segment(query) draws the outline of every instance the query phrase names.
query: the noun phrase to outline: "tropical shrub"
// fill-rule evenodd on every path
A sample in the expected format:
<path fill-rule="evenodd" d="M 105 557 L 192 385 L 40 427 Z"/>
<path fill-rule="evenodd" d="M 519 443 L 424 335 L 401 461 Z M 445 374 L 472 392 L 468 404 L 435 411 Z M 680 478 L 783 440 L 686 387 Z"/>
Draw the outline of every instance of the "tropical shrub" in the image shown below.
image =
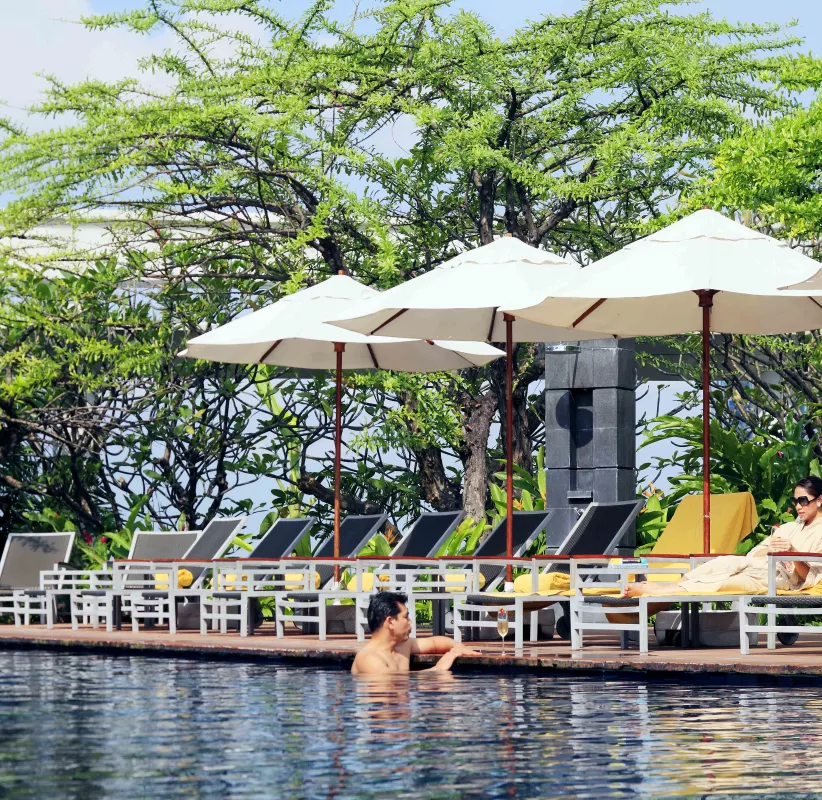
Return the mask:
<path fill-rule="evenodd" d="M 711 423 L 711 449 L 710 460 L 712 493 L 751 492 L 755 499 L 759 520 L 756 530 L 739 545 L 738 552 L 746 552 L 770 533 L 773 526 L 793 519 L 791 500 L 795 481 L 809 475 L 822 475 L 816 449 L 819 443 L 807 437 L 805 422 L 801 419 L 790 419 L 786 422 L 784 438 L 765 430 L 753 430 L 740 427 L 725 429 L 714 419 Z M 703 427 L 701 417 L 660 416 L 649 422 L 641 448 L 665 440 L 676 448 L 671 455 L 640 465 L 640 474 L 652 467 L 669 475 L 670 491 L 664 494 L 654 491 L 648 498 L 645 511 L 637 521 L 639 550 L 649 550 L 671 516 L 677 504 L 685 495 L 702 492 L 702 439 Z"/>

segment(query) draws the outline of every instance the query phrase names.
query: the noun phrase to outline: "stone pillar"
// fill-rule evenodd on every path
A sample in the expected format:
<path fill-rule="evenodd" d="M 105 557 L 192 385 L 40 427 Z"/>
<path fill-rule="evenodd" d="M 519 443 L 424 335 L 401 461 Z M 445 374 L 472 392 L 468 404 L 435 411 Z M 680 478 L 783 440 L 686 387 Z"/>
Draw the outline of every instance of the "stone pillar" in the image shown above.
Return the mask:
<path fill-rule="evenodd" d="M 546 346 L 546 383 L 545 456 L 547 507 L 558 510 L 547 533 L 548 552 L 563 540 L 588 503 L 593 501 L 606 502 L 635 499 L 636 493 L 636 446 L 635 442 L 636 386 L 635 344 L 633 340 L 602 340 Z M 630 529 L 618 549 L 621 554 L 631 554 L 635 546 L 635 529 Z"/>

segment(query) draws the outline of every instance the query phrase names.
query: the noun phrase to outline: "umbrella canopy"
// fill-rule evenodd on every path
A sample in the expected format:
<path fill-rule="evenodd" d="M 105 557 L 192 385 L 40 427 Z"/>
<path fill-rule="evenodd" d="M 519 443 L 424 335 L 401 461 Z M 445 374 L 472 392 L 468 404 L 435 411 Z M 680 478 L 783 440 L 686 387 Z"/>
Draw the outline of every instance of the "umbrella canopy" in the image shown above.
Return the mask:
<path fill-rule="evenodd" d="M 621 336 L 651 336 L 680 334 L 701 329 L 703 312 L 694 295 L 702 291 L 714 292 L 711 310 L 711 330 L 731 334 L 777 334 L 816 329 L 822 325 L 822 300 L 800 292 L 779 292 L 779 287 L 804 281 L 819 270 L 819 263 L 773 238 L 743 226 L 714 211 L 705 208 L 580 270 L 560 289 L 550 285 L 537 290 L 530 306 L 504 306 L 505 311 L 535 322 L 581 328 Z"/>
<path fill-rule="evenodd" d="M 427 372 L 453 370 L 484 365 L 501 356 L 501 351 L 483 342 L 463 341 L 438 342 L 422 339 L 400 339 L 383 336 L 371 337 L 327 324 L 325 320 L 338 316 L 358 301 L 377 297 L 381 294 L 345 275 L 337 275 L 188 341 L 186 349 L 180 354 L 187 357 L 242 364 L 265 364 L 308 369 L 333 369 L 337 366 L 333 343 L 344 343 L 344 369 L 379 369 L 410 372 Z"/>
<path fill-rule="evenodd" d="M 341 441 L 341 374 L 343 369 L 373 368 L 411 372 L 445 371 L 484 365 L 501 356 L 501 351 L 483 342 L 441 342 L 368 336 L 329 325 L 324 320 L 340 315 L 355 302 L 378 296 L 377 292 L 344 275 L 336 275 L 321 283 L 293 294 L 275 303 L 208 332 L 189 341 L 181 356 L 232 363 L 277 365 L 296 368 L 336 370 L 334 513 L 335 558 L 339 557 Z"/>
<path fill-rule="evenodd" d="M 581 270 L 579 265 L 548 251 L 532 247 L 513 237 L 502 237 L 490 244 L 466 251 L 430 271 L 357 304 L 346 312 L 345 318 L 332 320 L 334 325 L 362 333 L 401 337 L 428 338 L 440 340 L 467 339 L 474 341 L 505 341 L 507 332 L 501 307 L 525 305 L 547 286 L 561 286 Z M 564 341 L 575 337 L 563 328 L 516 318 L 512 323 L 512 341 L 519 342 Z M 579 338 L 597 338 L 584 332 Z"/>
<path fill-rule="evenodd" d="M 593 330 L 616 336 L 654 336 L 703 331 L 703 439 L 704 549 L 710 553 L 709 394 L 710 332 L 749 334 L 777 334 L 822 328 L 822 300 L 801 292 L 781 292 L 778 287 L 806 280 L 819 269 L 818 263 L 777 240 L 743 226 L 714 211 L 705 208 L 584 268 L 562 287 L 548 286 L 536 292 L 529 306 L 509 306 L 502 310 L 533 322 Z"/>
<path fill-rule="evenodd" d="M 817 271 L 806 280 L 782 287 L 786 294 L 792 294 L 799 293 L 807 295 L 818 292 L 822 294 L 822 269 L 818 262 L 814 262 L 818 267 Z"/>
<path fill-rule="evenodd" d="M 459 338 L 506 342 L 506 387 L 507 407 L 511 410 L 513 390 L 513 342 L 560 341 L 603 338 L 600 334 L 578 333 L 550 324 L 537 324 L 502 312 L 500 307 L 528 305 L 544 286 L 561 286 L 580 270 L 579 265 L 545 250 L 532 247 L 513 237 L 503 237 L 489 244 L 462 253 L 430 271 L 354 307 L 344 319 L 335 320 L 333 324 L 364 333 L 397 336 L 429 337 L 440 340 Z M 509 412 L 506 416 L 506 468 L 508 557 L 512 555 L 513 531 L 513 415 Z M 511 567 L 507 571 L 507 582 L 511 583 Z"/>

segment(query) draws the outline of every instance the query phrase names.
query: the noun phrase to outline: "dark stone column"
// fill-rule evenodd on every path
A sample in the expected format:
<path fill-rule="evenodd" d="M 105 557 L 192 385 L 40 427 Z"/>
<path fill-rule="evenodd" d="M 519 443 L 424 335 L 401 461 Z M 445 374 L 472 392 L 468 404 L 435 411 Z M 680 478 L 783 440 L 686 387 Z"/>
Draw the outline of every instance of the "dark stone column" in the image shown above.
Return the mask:
<path fill-rule="evenodd" d="M 545 457 L 547 506 L 558 510 L 548 530 L 547 548 L 557 547 L 586 507 L 591 501 L 608 502 L 634 499 L 636 490 L 635 397 L 636 371 L 634 340 L 602 340 L 546 346 L 546 410 Z M 620 550 L 624 555 L 635 548 L 635 532 L 632 528 L 623 540 Z"/>

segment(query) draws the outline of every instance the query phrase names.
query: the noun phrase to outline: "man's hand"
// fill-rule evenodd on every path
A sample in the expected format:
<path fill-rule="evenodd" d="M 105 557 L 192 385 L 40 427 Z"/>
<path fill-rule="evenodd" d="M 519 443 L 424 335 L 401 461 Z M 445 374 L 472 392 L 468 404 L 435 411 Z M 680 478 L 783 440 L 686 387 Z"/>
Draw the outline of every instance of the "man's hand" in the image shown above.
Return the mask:
<path fill-rule="evenodd" d="M 461 643 L 458 643 L 451 649 L 450 654 L 454 655 L 455 658 L 461 655 L 481 655 L 481 653 Z"/>
<path fill-rule="evenodd" d="M 449 671 L 457 657 L 465 655 L 480 655 L 478 652 L 458 642 L 447 652 L 431 670 L 441 672 Z"/>

